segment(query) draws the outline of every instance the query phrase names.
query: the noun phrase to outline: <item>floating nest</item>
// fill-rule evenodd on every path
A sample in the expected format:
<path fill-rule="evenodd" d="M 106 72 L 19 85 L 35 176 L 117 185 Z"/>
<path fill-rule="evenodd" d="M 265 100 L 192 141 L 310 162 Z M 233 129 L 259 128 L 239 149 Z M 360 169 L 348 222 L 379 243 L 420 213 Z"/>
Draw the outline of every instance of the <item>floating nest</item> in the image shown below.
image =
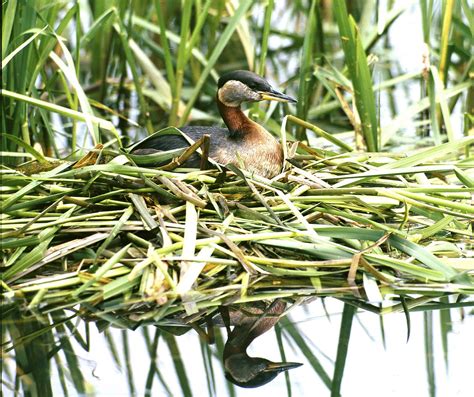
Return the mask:
<path fill-rule="evenodd" d="M 423 150 L 409 156 L 348 152 L 341 154 L 309 148 L 300 143 L 292 145 L 288 152 L 292 159 L 283 172 L 271 181 L 232 167 L 218 170 L 154 169 L 132 164 L 126 155 L 98 149 L 77 165 L 67 162 L 45 163 L 38 168 L 3 169 L 1 225 L 2 255 L 2 306 L 19 303 L 22 309 L 44 314 L 66 309 L 94 320 L 106 320 L 116 325 L 131 328 L 143 323 L 166 324 L 180 318 L 193 323 L 213 313 L 222 305 L 238 304 L 279 298 L 297 302 L 316 296 L 334 296 L 359 307 L 379 313 L 408 309 L 421 305 L 430 307 L 473 305 L 464 297 L 474 293 L 473 223 L 474 159 L 465 155 L 474 137 Z"/>

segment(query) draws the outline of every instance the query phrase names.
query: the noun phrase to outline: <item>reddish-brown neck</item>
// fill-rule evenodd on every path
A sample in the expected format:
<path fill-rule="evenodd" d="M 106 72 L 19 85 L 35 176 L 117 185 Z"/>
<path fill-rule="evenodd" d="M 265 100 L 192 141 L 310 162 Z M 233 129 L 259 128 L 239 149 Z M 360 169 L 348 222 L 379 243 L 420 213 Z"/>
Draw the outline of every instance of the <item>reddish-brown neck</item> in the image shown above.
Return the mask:
<path fill-rule="evenodd" d="M 244 114 L 239 106 L 234 107 L 228 106 L 221 102 L 217 94 L 216 99 L 220 115 L 228 128 L 231 134 L 245 134 L 251 131 L 253 122 Z"/>
<path fill-rule="evenodd" d="M 242 324 L 236 324 L 233 330 L 229 336 L 224 349 L 224 357 L 232 354 L 241 353 L 245 353 L 248 347 L 252 342 L 256 338 L 274 327 L 286 309 L 286 303 L 278 299 L 273 302 L 258 315 L 256 314 L 254 321 L 247 321 Z M 250 308 L 251 313 L 256 309 Z M 256 313 L 260 310 L 257 308 Z"/>

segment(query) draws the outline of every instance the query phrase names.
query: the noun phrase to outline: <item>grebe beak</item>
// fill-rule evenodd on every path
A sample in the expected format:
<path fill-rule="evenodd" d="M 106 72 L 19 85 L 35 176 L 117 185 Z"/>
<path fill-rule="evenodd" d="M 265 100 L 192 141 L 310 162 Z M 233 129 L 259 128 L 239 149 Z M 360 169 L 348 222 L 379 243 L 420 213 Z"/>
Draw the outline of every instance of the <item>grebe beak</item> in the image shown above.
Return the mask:
<path fill-rule="evenodd" d="M 260 96 L 261 94 L 262 100 L 270 100 L 282 102 L 286 102 L 297 103 L 297 100 L 287 95 L 273 89 L 268 90 L 270 91 L 259 91 Z"/>
<path fill-rule="evenodd" d="M 292 362 L 286 362 L 278 363 L 270 362 L 265 369 L 264 372 L 281 372 L 285 371 L 302 366 L 304 364 Z"/>

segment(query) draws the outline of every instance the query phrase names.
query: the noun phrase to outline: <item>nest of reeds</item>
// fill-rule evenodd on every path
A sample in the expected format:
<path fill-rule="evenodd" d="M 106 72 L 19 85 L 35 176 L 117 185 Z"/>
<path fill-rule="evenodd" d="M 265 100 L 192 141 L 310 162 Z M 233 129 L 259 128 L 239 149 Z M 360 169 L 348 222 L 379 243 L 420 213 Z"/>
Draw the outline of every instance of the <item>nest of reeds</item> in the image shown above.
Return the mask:
<path fill-rule="evenodd" d="M 293 145 L 292 163 L 276 178 L 268 180 L 233 167 L 226 170 L 169 170 L 147 168 L 126 162 L 124 155 L 113 156 L 106 162 L 87 165 L 87 161 L 77 164 L 62 162 L 44 165 L 51 170 L 3 169 L 1 230 L 2 248 L 2 303 L 20 302 L 23 308 L 45 314 L 60 309 L 69 309 L 89 318 L 107 320 L 121 326 L 133 327 L 140 323 L 162 323 L 184 314 L 194 322 L 224 305 L 279 298 L 295 301 L 314 296 L 334 296 L 366 309 L 381 313 L 437 303 L 440 297 L 457 294 L 451 305 L 463 305 L 462 296 L 474 293 L 473 222 L 474 160 L 464 155 L 474 140 L 473 136 L 458 141 L 419 151 L 410 156 L 350 152 L 339 154 L 309 148 L 301 144 Z"/>

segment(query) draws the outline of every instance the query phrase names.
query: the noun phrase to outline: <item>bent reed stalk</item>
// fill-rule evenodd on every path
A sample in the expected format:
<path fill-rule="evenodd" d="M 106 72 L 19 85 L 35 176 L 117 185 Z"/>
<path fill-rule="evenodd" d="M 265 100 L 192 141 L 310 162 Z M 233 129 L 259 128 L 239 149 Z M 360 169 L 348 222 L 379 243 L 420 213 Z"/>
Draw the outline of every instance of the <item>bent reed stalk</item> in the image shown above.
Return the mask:
<path fill-rule="evenodd" d="M 424 295 L 434 306 L 442 296 L 474 294 L 473 273 L 474 269 L 472 223 L 474 216 L 472 201 L 474 187 L 459 172 L 466 174 L 472 167 L 458 156 L 474 137 L 437 155 L 443 160 L 433 165 L 433 156 L 425 163 L 420 152 L 395 161 L 389 157 L 367 156 L 352 152 L 325 158 L 306 152 L 303 144 L 294 157 L 299 166 L 289 165 L 287 170 L 272 180 L 244 172 L 222 174 L 217 170 L 206 171 L 179 169 L 175 172 L 129 166 L 124 156 L 118 154 L 105 163 L 76 168 L 64 161 L 51 170 L 27 175 L 23 169 L 3 169 L 2 208 L 0 231 L 2 240 L 2 305 L 20 299 L 28 310 L 41 309 L 42 314 L 68 308 L 90 319 L 112 314 L 130 328 L 137 320 L 165 324 L 180 313 L 191 315 L 195 322 L 221 305 L 267 299 L 283 298 L 292 301 L 313 296 L 335 296 L 375 312 L 401 310 L 399 295 L 409 304 Z"/>

